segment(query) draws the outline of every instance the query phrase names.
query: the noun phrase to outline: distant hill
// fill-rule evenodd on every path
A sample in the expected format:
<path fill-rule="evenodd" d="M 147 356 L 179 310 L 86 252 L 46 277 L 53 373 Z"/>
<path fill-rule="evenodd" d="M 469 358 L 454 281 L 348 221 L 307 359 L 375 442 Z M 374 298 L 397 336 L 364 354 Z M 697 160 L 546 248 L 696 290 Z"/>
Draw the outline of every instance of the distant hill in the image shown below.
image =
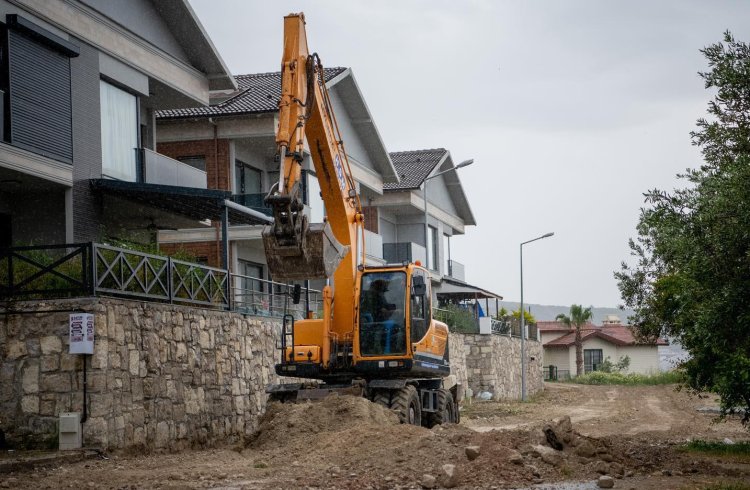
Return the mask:
<path fill-rule="evenodd" d="M 532 315 L 539 321 L 551 321 L 556 319 L 557 315 L 562 314 L 569 314 L 570 306 L 543 305 L 537 304 L 525 304 L 524 308 L 531 311 Z M 592 309 L 593 315 L 593 324 L 601 324 L 603 319 L 608 315 L 614 315 L 618 316 L 623 324 L 627 324 L 629 316 L 633 314 L 633 311 L 628 309 L 622 310 L 615 307 L 595 307 Z M 500 306 L 505 308 L 510 311 L 515 310 L 519 307 L 519 302 L 514 302 L 500 301 Z M 490 302 L 489 306 L 491 315 L 495 314 L 495 306 L 494 302 Z M 485 307 L 484 301 L 481 307 Z"/>

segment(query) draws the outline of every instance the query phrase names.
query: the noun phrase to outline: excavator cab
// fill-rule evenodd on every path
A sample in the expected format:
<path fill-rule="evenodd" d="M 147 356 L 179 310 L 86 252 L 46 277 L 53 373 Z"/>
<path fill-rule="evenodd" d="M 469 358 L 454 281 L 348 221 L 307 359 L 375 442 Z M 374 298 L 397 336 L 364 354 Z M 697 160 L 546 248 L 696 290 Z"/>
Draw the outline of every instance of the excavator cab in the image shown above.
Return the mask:
<path fill-rule="evenodd" d="M 363 274 L 361 283 L 359 307 L 359 324 L 360 356 L 379 356 L 402 355 L 407 353 L 406 304 L 406 271 L 378 271 Z"/>

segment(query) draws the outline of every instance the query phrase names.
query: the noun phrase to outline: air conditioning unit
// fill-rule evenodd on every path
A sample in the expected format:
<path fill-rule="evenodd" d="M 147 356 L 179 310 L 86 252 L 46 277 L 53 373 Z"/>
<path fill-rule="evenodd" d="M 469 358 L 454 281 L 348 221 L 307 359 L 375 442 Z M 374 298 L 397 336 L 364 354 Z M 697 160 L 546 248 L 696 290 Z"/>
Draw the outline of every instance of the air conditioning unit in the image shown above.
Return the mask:
<path fill-rule="evenodd" d="M 67 450 L 78 449 L 82 447 L 81 424 L 80 420 L 82 415 L 78 412 L 61 412 L 59 416 L 59 450 Z"/>

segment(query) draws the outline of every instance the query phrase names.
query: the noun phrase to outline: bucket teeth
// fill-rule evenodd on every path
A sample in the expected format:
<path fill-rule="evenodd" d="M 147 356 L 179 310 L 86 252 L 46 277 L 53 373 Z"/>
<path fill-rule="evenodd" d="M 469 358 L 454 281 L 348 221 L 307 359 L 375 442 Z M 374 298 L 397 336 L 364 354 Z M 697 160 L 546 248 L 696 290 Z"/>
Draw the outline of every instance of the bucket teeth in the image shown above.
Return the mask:
<path fill-rule="evenodd" d="M 350 247 L 341 244 L 334 236 L 328 223 L 312 223 L 308 228 L 301 241 L 292 245 L 281 245 L 270 227 L 266 227 L 262 234 L 267 263 L 273 280 L 281 282 L 309 279 L 322 279 L 331 277 L 342 260 L 349 252 Z"/>

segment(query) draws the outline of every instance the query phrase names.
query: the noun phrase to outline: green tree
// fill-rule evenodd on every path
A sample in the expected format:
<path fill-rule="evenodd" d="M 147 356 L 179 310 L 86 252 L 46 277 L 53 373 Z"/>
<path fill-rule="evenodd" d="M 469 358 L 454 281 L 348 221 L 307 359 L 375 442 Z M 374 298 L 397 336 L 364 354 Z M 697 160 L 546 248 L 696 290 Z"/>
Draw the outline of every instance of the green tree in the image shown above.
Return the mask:
<path fill-rule="evenodd" d="M 624 302 L 636 312 L 631 319 L 642 337 L 651 338 L 666 334 L 676 337 L 692 356 L 684 365 L 688 386 L 697 391 L 712 391 L 720 394 L 722 414 L 736 411 L 744 413 L 743 423 L 750 422 L 750 239 L 750 45 L 734 39 L 730 32 L 726 32 L 723 41 L 700 50 L 708 62 L 709 71 L 698 73 L 715 96 L 708 104 L 708 117 L 697 120 L 697 129 L 691 133 L 693 144 L 700 148 L 704 162 L 698 169 L 690 169 L 678 176 L 686 185 L 671 192 L 653 190 L 645 194 L 646 205 L 641 211 L 635 240 L 630 240 L 631 255 L 637 259 L 632 267 L 623 263 L 621 271 L 615 274 Z"/>
<path fill-rule="evenodd" d="M 592 319 L 592 307 L 583 308 L 581 305 L 572 304 L 570 308 L 569 315 L 559 314 L 556 319 L 564 324 L 569 328 L 575 328 L 576 365 L 576 375 L 579 376 L 583 374 L 584 369 L 583 364 L 584 362 L 583 357 L 582 334 L 582 327 Z"/>

